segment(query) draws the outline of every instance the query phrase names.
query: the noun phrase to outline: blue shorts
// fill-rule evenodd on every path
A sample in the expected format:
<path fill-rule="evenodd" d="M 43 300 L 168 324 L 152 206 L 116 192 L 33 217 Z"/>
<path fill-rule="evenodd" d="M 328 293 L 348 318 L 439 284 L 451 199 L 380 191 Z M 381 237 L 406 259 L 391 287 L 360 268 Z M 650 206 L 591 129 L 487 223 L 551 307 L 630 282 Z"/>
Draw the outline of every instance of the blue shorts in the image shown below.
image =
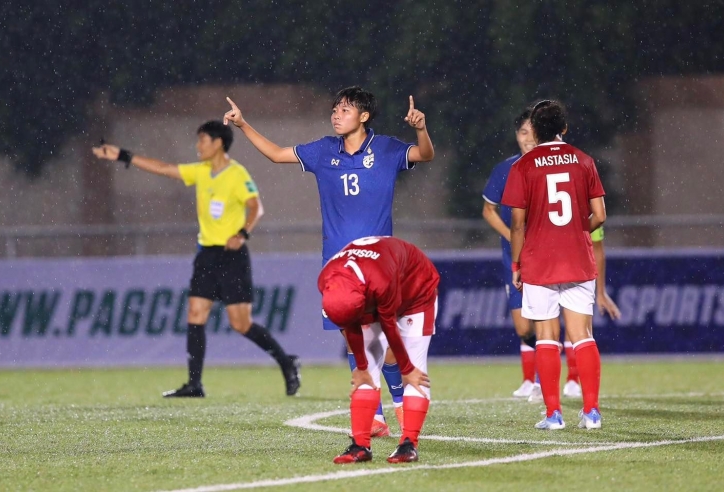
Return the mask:
<path fill-rule="evenodd" d="M 340 332 L 341 328 L 333 323 L 333 322 L 323 315 L 323 329 L 329 331 L 335 330 Z"/>
<path fill-rule="evenodd" d="M 512 270 L 505 270 L 508 275 L 505 281 L 505 287 L 508 300 L 508 310 L 522 309 L 522 292 L 518 291 L 515 287 L 512 282 Z"/>

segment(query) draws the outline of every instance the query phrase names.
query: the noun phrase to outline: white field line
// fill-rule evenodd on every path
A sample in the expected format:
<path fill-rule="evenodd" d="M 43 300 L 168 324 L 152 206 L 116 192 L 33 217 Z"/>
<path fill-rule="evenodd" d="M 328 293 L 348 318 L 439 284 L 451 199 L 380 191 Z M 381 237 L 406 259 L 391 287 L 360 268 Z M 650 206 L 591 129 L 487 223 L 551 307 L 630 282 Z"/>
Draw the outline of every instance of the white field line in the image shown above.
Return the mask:
<path fill-rule="evenodd" d="M 645 443 L 644 442 L 626 443 L 593 447 L 569 449 L 562 449 L 475 461 L 438 465 L 422 465 L 387 467 L 387 468 L 346 470 L 325 474 L 301 476 L 282 479 L 274 479 L 228 484 L 213 485 L 187 489 L 179 489 L 167 492 L 217 492 L 278 486 L 293 485 L 304 483 L 313 483 L 403 472 L 425 470 L 435 470 L 480 467 L 537 460 L 557 456 L 565 456 L 610 451 L 702 442 L 707 442 L 724 440 L 724 435 L 678 440 L 669 440 Z"/>
<path fill-rule="evenodd" d="M 515 439 L 505 439 L 462 437 L 428 435 L 422 434 L 419 439 L 426 440 L 464 442 L 501 444 L 547 445 L 570 446 L 583 445 L 596 446 L 616 444 L 617 443 L 601 442 L 587 443 L 544 440 L 538 441 Z M 285 422 L 286 425 L 303 429 L 347 434 L 350 429 L 322 425 L 314 423 L 318 420 L 341 415 L 348 414 L 349 410 L 335 410 L 302 416 Z M 458 402 L 461 403 L 470 403 L 471 400 Z"/>

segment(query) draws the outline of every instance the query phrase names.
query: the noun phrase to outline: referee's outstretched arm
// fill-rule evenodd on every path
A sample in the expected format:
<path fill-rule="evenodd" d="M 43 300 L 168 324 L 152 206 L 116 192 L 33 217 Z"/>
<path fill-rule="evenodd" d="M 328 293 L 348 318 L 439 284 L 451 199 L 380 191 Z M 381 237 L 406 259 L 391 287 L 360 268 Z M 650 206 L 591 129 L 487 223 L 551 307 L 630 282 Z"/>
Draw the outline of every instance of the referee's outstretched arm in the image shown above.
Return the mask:
<path fill-rule="evenodd" d="M 127 166 L 132 165 L 138 168 L 151 173 L 176 179 L 182 180 L 182 178 L 177 165 L 151 158 L 133 154 L 114 145 L 104 143 L 98 147 L 93 147 L 92 150 L 95 156 L 101 159 L 125 162 Z"/>

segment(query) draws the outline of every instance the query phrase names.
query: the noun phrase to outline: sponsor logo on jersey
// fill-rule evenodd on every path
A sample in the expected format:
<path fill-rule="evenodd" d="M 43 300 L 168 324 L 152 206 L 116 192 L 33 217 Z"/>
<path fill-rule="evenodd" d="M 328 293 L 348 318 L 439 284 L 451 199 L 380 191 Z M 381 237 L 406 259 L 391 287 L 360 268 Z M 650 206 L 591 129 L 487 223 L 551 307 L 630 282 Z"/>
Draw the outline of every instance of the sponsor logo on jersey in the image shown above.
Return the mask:
<path fill-rule="evenodd" d="M 338 159 L 332 159 L 331 161 L 331 165 L 334 166 L 338 166 L 340 162 L 340 160 Z"/>

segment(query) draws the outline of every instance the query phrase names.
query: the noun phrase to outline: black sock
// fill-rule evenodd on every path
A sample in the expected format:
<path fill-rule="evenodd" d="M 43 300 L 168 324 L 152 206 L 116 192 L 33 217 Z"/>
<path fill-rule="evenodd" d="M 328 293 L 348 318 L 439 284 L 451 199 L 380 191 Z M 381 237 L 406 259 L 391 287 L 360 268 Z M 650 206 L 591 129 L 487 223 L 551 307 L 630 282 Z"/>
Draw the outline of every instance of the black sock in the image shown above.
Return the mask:
<path fill-rule="evenodd" d="M 206 337 L 204 325 L 188 324 L 187 333 L 187 350 L 188 362 L 189 384 L 193 386 L 200 386 L 206 347 Z"/>
<path fill-rule="evenodd" d="M 526 337 L 520 337 L 521 341 L 528 346 L 534 349 L 535 351 L 537 339 L 536 334 L 532 334 Z"/>
<path fill-rule="evenodd" d="M 280 345 L 268 331 L 267 329 L 256 323 L 252 323 L 251 327 L 245 336 L 274 358 L 283 369 L 287 367 L 290 363 L 289 358 Z"/>

